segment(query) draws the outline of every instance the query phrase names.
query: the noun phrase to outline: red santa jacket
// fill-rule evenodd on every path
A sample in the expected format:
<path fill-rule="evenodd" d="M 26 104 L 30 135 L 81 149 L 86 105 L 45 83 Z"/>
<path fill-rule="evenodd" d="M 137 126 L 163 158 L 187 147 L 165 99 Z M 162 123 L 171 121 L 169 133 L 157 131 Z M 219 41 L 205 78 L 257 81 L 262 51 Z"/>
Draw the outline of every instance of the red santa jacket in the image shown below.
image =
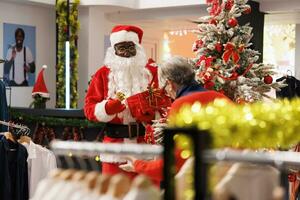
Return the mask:
<path fill-rule="evenodd" d="M 108 75 L 109 77 L 110 69 L 106 66 L 102 66 L 94 75 L 88 89 L 85 99 L 84 111 L 87 118 L 92 121 L 99 122 L 107 122 L 121 124 L 126 124 L 122 118 L 121 115 L 108 115 L 105 110 L 105 102 L 106 104 L 108 98 L 110 98 L 108 95 L 108 86 L 109 80 Z M 150 82 L 149 80 L 149 84 L 153 77 L 154 83 L 157 87 L 158 83 L 157 74 L 157 67 L 151 66 L 152 65 L 147 65 L 146 67 L 150 72 L 152 76 Z"/>
<path fill-rule="evenodd" d="M 108 115 L 105 109 L 105 105 L 107 101 L 110 97 L 108 96 L 109 86 L 109 77 L 110 69 L 106 66 L 102 66 L 94 75 L 89 86 L 85 99 L 84 112 L 87 119 L 92 121 L 99 122 L 107 122 L 117 124 L 126 124 L 137 121 L 132 117 L 128 107 L 120 113 L 112 115 Z M 145 66 L 151 73 L 152 77 L 149 77 L 149 84 L 153 78 L 154 86 L 158 86 L 157 67 L 149 65 Z M 112 138 L 105 136 L 103 142 L 106 143 L 121 143 L 125 140 L 118 138 Z M 111 162 L 119 162 L 119 159 L 106 159 L 102 156 L 102 161 Z M 143 141 L 143 138 L 140 138 L 137 142 Z"/>

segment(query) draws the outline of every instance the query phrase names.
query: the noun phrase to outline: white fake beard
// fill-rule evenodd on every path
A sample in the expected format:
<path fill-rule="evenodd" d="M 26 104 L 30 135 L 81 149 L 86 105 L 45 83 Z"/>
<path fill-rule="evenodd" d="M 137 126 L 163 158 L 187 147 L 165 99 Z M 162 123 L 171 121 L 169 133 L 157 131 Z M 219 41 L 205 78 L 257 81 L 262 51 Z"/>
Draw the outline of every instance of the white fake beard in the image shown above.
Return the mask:
<path fill-rule="evenodd" d="M 149 71 L 145 68 L 147 60 L 144 50 L 141 46 L 136 44 L 137 55 L 128 58 L 115 55 L 115 51 L 113 47 L 109 47 L 107 50 L 104 63 L 110 70 L 109 76 L 108 91 L 108 97 L 115 98 L 117 92 L 122 92 L 127 97 L 131 96 L 138 93 L 146 90 L 149 83 L 152 77 Z"/>

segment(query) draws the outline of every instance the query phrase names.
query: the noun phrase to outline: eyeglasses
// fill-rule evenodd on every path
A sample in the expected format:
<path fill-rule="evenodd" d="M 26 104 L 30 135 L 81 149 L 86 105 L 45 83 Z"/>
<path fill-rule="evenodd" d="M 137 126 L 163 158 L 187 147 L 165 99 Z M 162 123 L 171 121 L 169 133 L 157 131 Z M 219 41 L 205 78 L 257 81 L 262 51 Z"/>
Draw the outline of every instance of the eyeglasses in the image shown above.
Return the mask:
<path fill-rule="evenodd" d="M 133 45 L 129 45 L 131 46 L 122 46 L 120 47 L 116 46 L 115 49 L 117 51 L 120 53 L 125 53 L 127 51 L 131 52 L 135 52 L 136 50 L 135 46 Z"/>

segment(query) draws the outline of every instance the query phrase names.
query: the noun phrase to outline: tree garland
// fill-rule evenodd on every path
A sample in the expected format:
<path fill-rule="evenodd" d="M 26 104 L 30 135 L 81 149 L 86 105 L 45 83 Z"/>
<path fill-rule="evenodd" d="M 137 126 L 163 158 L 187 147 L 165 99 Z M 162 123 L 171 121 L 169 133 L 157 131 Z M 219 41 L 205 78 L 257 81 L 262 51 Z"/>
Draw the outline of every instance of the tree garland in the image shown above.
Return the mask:
<path fill-rule="evenodd" d="M 191 106 L 183 106 L 179 113 L 170 117 L 170 125 L 174 127 L 197 127 L 204 130 L 209 130 L 212 137 L 212 148 L 222 148 L 227 147 L 256 149 L 263 148 L 289 148 L 293 145 L 297 144 L 300 140 L 300 99 L 296 99 L 291 101 L 285 100 L 279 100 L 271 103 L 261 102 L 243 105 L 229 104 L 222 100 L 218 100 L 203 108 L 199 102 L 195 103 Z M 177 139 L 179 144 L 186 144 L 184 148 L 192 145 L 183 137 L 177 137 Z"/>
<path fill-rule="evenodd" d="M 56 8 L 57 16 L 56 22 L 58 25 L 58 34 L 57 39 L 58 43 L 57 56 L 57 80 L 56 85 L 57 95 L 56 108 L 65 108 L 65 43 L 67 39 L 68 35 L 68 31 L 70 31 L 70 35 L 69 39 L 70 45 L 70 67 L 71 73 L 70 71 L 71 79 L 70 85 L 71 91 L 71 108 L 77 108 L 78 94 L 77 90 L 78 72 L 78 58 L 79 58 L 77 46 L 78 33 L 80 25 L 78 19 L 78 6 L 81 0 L 74 0 L 70 5 L 69 24 L 69 28 L 66 20 L 67 14 L 67 0 L 57 0 L 56 4 Z"/>

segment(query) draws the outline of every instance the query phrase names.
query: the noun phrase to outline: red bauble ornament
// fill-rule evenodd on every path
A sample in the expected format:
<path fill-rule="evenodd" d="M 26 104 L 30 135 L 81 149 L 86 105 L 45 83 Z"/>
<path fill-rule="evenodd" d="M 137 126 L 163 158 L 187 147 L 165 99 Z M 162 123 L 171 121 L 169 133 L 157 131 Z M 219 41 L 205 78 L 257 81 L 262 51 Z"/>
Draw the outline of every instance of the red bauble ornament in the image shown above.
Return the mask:
<path fill-rule="evenodd" d="M 224 6 L 227 11 L 231 10 L 232 7 L 234 3 L 233 0 L 228 0 L 225 4 L 225 6 Z"/>
<path fill-rule="evenodd" d="M 291 182 L 295 182 L 297 179 L 297 177 L 295 173 L 292 173 L 288 174 L 288 181 Z"/>
<path fill-rule="evenodd" d="M 235 27 L 238 23 L 238 21 L 234 18 L 232 18 L 228 20 L 228 25 L 231 27 Z"/>
<path fill-rule="evenodd" d="M 217 21 L 215 19 L 211 19 L 209 22 L 209 24 L 212 24 L 217 25 Z"/>
<path fill-rule="evenodd" d="M 67 33 L 68 31 L 68 27 L 66 27 L 68 26 L 64 27 L 64 32 Z"/>
<path fill-rule="evenodd" d="M 209 81 L 205 83 L 204 86 L 205 89 L 212 89 L 214 87 L 215 83 L 211 81 Z"/>
<path fill-rule="evenodd" d="M 233 79 L 237 79 L 239 75 L 237 75 L 239 74 L 235 72 L 233 73 L 232 74 L 230 78 Z"/>
<path fill-rule="evenodd" d="M 215 49 L 220 53 L 222 51 L 223 47 L 219 41 L 217 44 L 216 42 Z"/>
<path fill-rule="evenodd" d="M 243 14 L 250 14 L 252 11 L 251 7 L 249 7 L 243 11 Z"/>
<path fill-rule="evenodd" d="M 269 75 L 268 75 L 264 77 L 264 83 L 269 84 L 271 84 L 273 82 L 273 78 Z"/>

